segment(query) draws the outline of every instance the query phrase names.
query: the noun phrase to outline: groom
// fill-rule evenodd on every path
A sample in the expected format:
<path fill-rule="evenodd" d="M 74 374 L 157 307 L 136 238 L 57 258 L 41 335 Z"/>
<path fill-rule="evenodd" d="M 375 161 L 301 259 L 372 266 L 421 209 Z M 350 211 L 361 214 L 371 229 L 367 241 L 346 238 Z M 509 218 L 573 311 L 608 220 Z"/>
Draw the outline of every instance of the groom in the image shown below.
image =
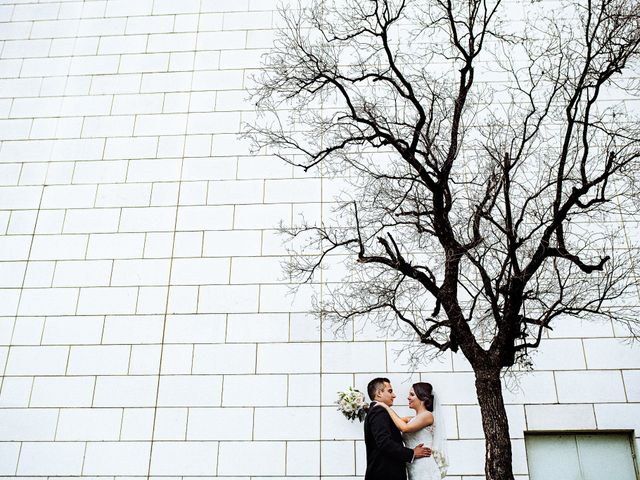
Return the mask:
<path fill-rule="evenodd" d="M 381 402 L 392 407 L 395 396 L 388 378 L 375 378 L 369 382 L 367 389 L 368 395 L 372 401 L 365 420 L 364 425 L 367 465 L 365 480 L 406 480 L 406 463 L 410 463 L 415 459 L 430 456 L 432 451 L 420 444 L 413 449 L 404 447 L 400 431 L 395 426 L 386 409 L 382 408 L 374 408 L 376 403 Z"/>

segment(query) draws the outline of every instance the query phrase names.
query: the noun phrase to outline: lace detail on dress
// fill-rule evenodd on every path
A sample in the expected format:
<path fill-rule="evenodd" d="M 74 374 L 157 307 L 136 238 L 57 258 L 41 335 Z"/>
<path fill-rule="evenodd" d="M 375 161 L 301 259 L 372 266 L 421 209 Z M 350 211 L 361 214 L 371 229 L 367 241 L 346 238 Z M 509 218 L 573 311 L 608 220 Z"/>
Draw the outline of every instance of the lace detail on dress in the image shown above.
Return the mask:
<path fill-rule="evenodd" d="M 408 476 L 409 480 L 441 480 L 440 470 L 433 457 L 416 459 L 408 465 Z M 434 426 L 430 425 L 416 432 L 408 432 L 403 434 L 403 438 L 407 447 L 412 449 L 416 446 L 421 443 L 428 448 L 432 448 L 434 435 Z"/>

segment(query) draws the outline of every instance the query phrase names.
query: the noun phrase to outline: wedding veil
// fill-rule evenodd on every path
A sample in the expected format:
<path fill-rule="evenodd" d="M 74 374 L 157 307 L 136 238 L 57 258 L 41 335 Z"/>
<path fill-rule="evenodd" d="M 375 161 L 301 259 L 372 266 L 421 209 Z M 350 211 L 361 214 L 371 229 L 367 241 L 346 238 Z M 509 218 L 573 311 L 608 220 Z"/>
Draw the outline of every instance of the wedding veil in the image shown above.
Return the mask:
<path fill-rule="evenodd" d="M 449 460 L 447 448 L 447 435 L 444 417 L 444 413 L 439 399 L 439 395 L 435 394 L 434 397 L 434 436 L 432 449 L 433 453 L 432 454 L 440 470 L 442 479 L 446 476 L 446 473 L 449 466 Z"/>

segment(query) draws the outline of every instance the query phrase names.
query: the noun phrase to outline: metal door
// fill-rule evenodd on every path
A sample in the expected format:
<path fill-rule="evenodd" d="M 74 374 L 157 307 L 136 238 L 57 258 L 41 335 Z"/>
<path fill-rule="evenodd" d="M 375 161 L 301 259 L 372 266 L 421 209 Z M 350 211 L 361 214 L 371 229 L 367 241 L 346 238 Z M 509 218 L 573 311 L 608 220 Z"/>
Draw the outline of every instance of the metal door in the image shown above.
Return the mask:
<path fill-rule="evenodd" d="M 527 458 L 529 469 L 530 480 L 638 480 L 634 463 L 632 444 L 633 439 L 630 435 L 622 433 L 596 433 L 592 434 L 554 434 L 526 435 Z"/>

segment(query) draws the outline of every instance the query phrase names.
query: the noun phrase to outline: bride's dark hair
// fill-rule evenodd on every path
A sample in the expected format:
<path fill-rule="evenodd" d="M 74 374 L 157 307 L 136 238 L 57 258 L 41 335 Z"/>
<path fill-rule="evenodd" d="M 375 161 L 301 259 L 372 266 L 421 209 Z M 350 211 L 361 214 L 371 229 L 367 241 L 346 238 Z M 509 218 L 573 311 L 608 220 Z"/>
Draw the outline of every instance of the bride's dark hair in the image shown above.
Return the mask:
<path fill-rule="evenodd" d="M 431 384 L 426 382 L 419 382 L 412 385 L 412 387 L 417 397 L 421 400 L 428 411 L 433 412 L 434 406 L 434 401 L 433 388 Z"/>

